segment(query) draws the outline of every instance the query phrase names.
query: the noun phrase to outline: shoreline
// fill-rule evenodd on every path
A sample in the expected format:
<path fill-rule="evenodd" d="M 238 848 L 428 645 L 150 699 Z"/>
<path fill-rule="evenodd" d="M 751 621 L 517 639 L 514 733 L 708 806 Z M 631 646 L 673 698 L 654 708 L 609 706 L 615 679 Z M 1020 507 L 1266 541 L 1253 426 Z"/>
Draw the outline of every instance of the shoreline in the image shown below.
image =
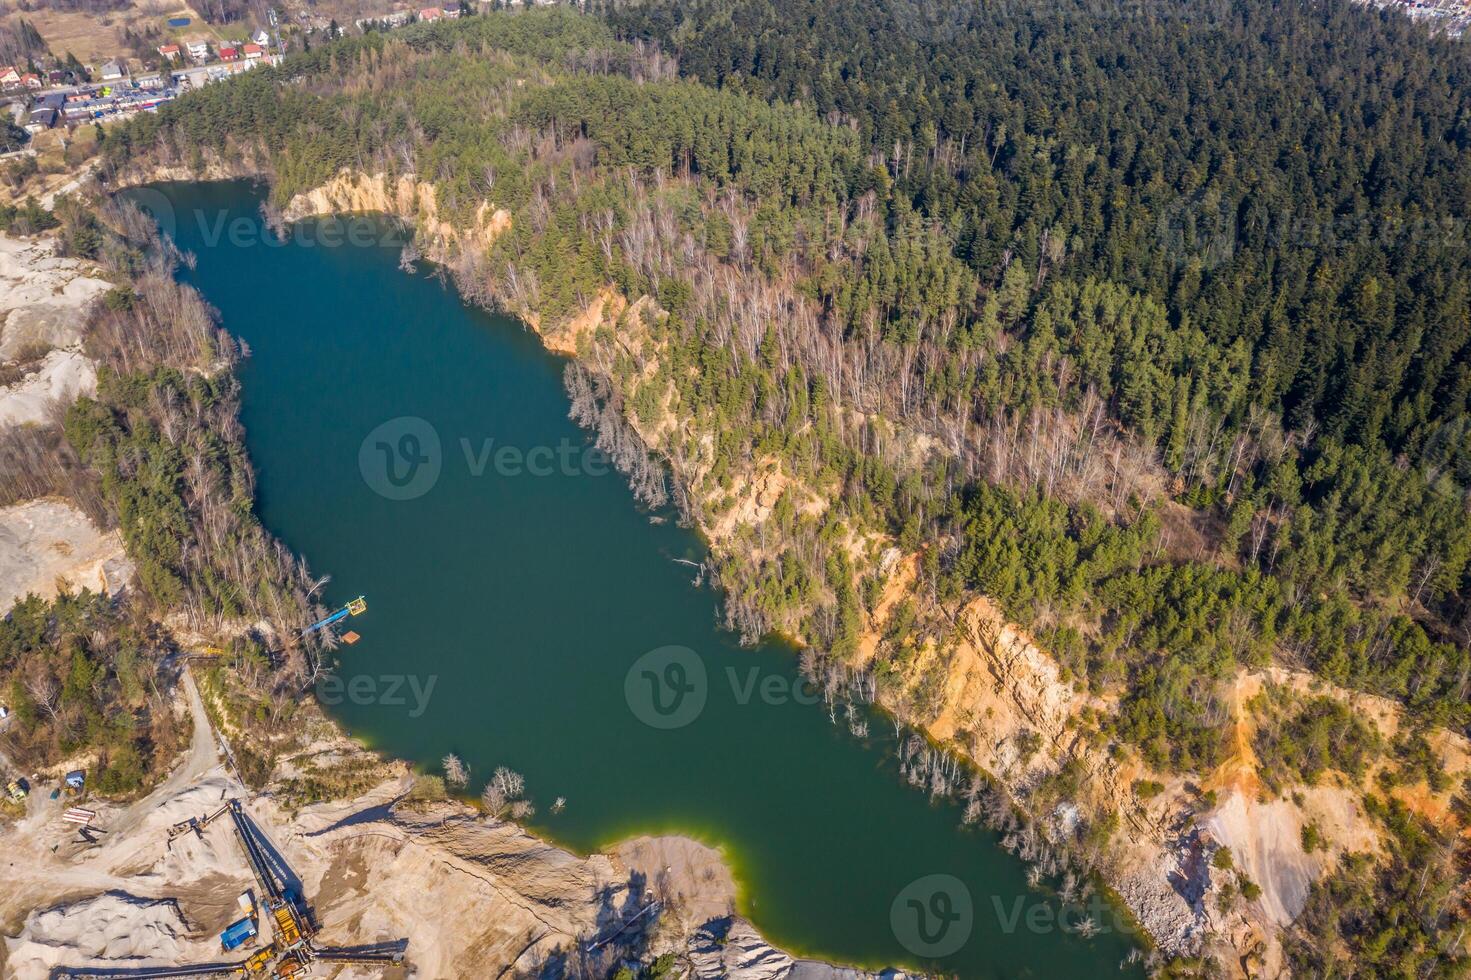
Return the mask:
<path fill-rule="evenodd" d="M 268 213 L 279 214 L 284 227 L 294 227 L 304 222 L 360 217 L 391 222 L 412 233 L 412 240 L 424 250 L 419 260 L 433 265 L 455 290 L 456 300 L 469 309 L 482 310 L 514 321 L 524 330 L 535 335 L 542 354 L 561 364 L 580 364 L 575 347 L 544 329 L 535 314 L 507 308 L 499 304 L 475 299 L 465 294 L 448 261 L 455 248 L 476 249 L 481 243 L 462 244 L 455 229 L 430 215 L 428 219 L 429 238 L 422 218 L 426 187 L 411 175 L 399 177 L 399 192 L 386 194 L 382 179 L 344 173 L 338 177 L 351 185 L 356 181 L 369 180 L 371 203 L 378 202 L 384 206 L 335 206 L 332 185 L 296 196 L 283 211 L 267 204 Z M 188 184 L 241 181 L 263 191 L 267 203 L 274 186 L 270 172 L 249 166 L 231 169 L 210 163 L 201 177 L 186 177 L 178 167 L 163 167 L 132 175 L 109 191 L 177 182 Z M 1104 900 L 1126 923 L 1130 946 L 1141 955 L 1161 944 L 1111 883 L 1104 892 Z M 958 761 L 993 786 L 1006 793 L 1005 784 L 975 764 L 960 749 L 923 727 L 904 721 L 908 729 L 921 735 L 927 744 Z M 713 558 L 719 543 L 713 529 L 692 521 L 685 527 L 695 534 L 706 556 Z M 800 658 L 807 645 L 801 638 L 778 632 L 773 634 L 800 673 Z M 1051 887 L 1031 886 L 1027 894 L 1043 902 L 1062 901 L 1061 895 Z M 877 700 L 869 705 L 884 717 L 903 721 L 902 714 Z M 973 828 L 995 838 L 979 845 L 1002 848 L 1000 834 L 992 827 Z M 670 502 L 653 509 L 638 500 L 639 510 L 657 514 L 675 508 Z M 701 585 L 710 587 L 718 602 L 725 594 L 712 577 Z M 837 959 L 819 951 L 809 954 L 820 961 L 832 963 Z M 742 885 L 742 915 L 750 912 L 749 898 Z M 548 836 L 558 845 L 581 855 L 582 849 Z M 604 842 L 591 854 L 606 851 L 620 842 Z M 646 829 L 634 832 L 637 837 L 654 832 Z M 957 800 L 950 796 L 944 803 L 958 806 Z M 408 210 L 394 211 L 393 204 L 403 205 Z M 670 472 L 671 482 L 681 479 L 677 473 Z M 900 787 L 907 792 L 920 792 L 914 787 Z M 723 623 L 719 629 L 735 637 Z M 318 206 L 328 208 L 320 212 L 309 209 Z M 705 839 L 695 835 L 696 842 L 706 843 Z"/>
<path fill-rule="evenodd" d="M 250 874 L 226 832 L 203 844 L 204 850 L 184 864 L 162 841 L 170 824 L 213 809 L 215 794 L 241 797 L 306 881 L 314 910 L 331 923 L 344 901 L 364 901 L 380 915 L 375 895 L 350 899 L 336 883 L 341 854 L 306 846 L 302 820 L 321 813 L 342 812 L 333 826 L 360 828 L 333 848 L 354 851 L 357 841 L 377 838 L 369 824 L 400 825 L 410 811 L 394 812 L 409 788 L 409 764 L 373 747 L 315 706 L 298 723 L 306 736 L 320 722 L 329 743 L 306 745 L 306 751 L 340 755 L 404 774 L 358 795 L 338 795 L 297 808 L 291 804 L 290 765 L 277 759 L 260 791 L 249 788 L 235 767 L 234 737 L 211 714 L 232 710 L 214 696 L 199 697 L 187 661 L 177 661 L 166 671 L 175 677 L 166 701 L 179 716 L 193 716 L 193 745 L 167 763 L 137 798 L 90 795 L 85 801 L 108 834 L 90 848 L 71 841 L 57 808 L 70 805 L 66 799 L 48 800 L 49 769 L 37 770 L 28 800 L 0 830 L 0 838 L 19 864 L 30 853 L 31 872 L 11 875 L 0 913 L 8 932 L 0 946 L 0 976 L 41 977 L 61 965 L 94 964 L 128 969 L 209 960 L 210 923 L 223 896 L 240 888 L 213 880 L 221 875 L 247 885 Z M 642 879 L 653 882 L 656 870 L 688 869 L 674 876 L 681 910 L 688 901 L 705 910 L 700 923 L 662 915 L 629 931 L 608 952 L 653 941 L 686 956 L 722 959 L 725 942 L 708 929 L 729 930 L 733 945 L 763 962 L 787 962 L 775 977 L 795 969 L 843 978 L 868 975 L 836 960 L 783 951 L 768 943 L 742 915 L 727 850 L 706 845 L 698 835 L 631 833 L 584 855 L 514 822 L 486 820 L 474 807 L 449 800 L 424 804 L 494 848 L 504 841 L 557 867 L 585 869 L 604 882 L 599 888 L 627 887 L 614 871 L 643 867 Z M 532 906 L 547 900 L 570 915 L 566 938 L 600 933 L 569 925 L 581 918 L 589 929 L 598 922 L 591 892 L 558 893 L 558 877 L 536 874 L 517 885 L 498 886 L 495 895 L 514 895 L 518 886 L 529 890 L 517 903 Z M 433 833 L 395 833 L 404 847 L 433 863 L 464 860 L 497 866 L 511 854 L 460 848 L 457 858 L 441 850 Z M 410 946 L 409 962 L 457 956 L 453 945 L 438 949 L 433 938 Z M 181 651 L 197 648 L 194 629 L 177 613 L 171 626 Z M 549 940 L 533 931 L 530 945 L 506 949 L 508 969 Z M 390 878 L 386 887 L 411 894 L 422 885 L 413 877 Z M 211 747 L 217 740 L 226 747 L 228 769 Z M 401 911 L 412 923 L 418 908 L 409 902 Z M 70 757 L 55 764 L 65 770 L 79 760 Z M 440 968 L 433 975 L 463 973 L 459 968 Z M 212 883 L 198 878 L 205 868 Z"/>

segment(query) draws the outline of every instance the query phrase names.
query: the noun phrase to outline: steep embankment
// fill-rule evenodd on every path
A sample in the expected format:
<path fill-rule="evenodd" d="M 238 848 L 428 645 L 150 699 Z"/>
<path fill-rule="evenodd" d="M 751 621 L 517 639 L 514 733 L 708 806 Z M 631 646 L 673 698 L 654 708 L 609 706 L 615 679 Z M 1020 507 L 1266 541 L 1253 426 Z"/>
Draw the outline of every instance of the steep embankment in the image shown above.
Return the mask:
<path fill-rule="evenodd" d="M 284 220 L 295 221 L 310 216 L 361 213 L 378 213 L 397 216 L 413 223 L 419 236 L 440 254 L 447 248 L 488 248 L 509 225 L 511 216 L 506 210 L 492 207 L 489 202 L 482 202 L 476 210 L 471 228 L 460 229 L 440 217 L 434 184 L 404 174 L 394 179 L 384 174 L 358 175 L 343 173 L 328 183 L 294 198 L 285 210 Z"/>
<path fill-rule="evenodd" d="M 1343 776 L 1267 794 L 1256 774 L 1250 697 L 1264 683 L 1331 696 L 1368 712 L 1387 739 L 1401 726 L 1399 706 L 1314 682 L 1306 675 L 1277 669 L 1240 674 L 1234 699 L 1236 745 L 1228 760 L 1201 785 L 1115 755 L 1099 728 L 1116 705 L 1078 690 L 1060 663 L 981 595 L 941 605 L 918 584 L 919 554 L 903 558 L 882 535 L 850 533 L 844 543 L 857 581 L 870 574 L 885 584 L 864 624 L 854 668 L 870 667 L 895 609 L 907 603 L 924 611 L 926 621 L 950 624 L 919 638 L 901 670 L 873 687 L 879 704 L 992 778 L 1003 796 L 1029 812 L 1035 824 L 1018 838 L 1020 851 L 1057 869 L 1047 851 L 1070 851 L 1098 869 L 1132 914 L 1166 953 L 1189 953 L 1224 942 L 1225 959 L 1243 971 L 1277 974 L 1284 969 L 1280 932 L 1303 910 L 1311 883 L 1333 867 L 1342 853 L 1378 850 L 1379 834 L 1361 802 L 1368 783 Z M 823 491 L 791 479 L 779 455 L 759 455 L 712 480 L 714 446 L 707 436 L 692 455 L 682 448 L 693 420 L 683 413 L 672 385 L 653 412 L 625 412 L 623 420 L 649 449 L 666 458 L 682 491 L 701 501 L 696 521 L 717 557 L 751 546 L 748 531 L 766 526 L 785 496 L 799 514 L 821 515 L 831 503 Z M 345 212 L 380 211 L 415 226 L 425 254 L 451 262 L 468 254 L 479 260 L 509 226 L 510 215 L 486 201 L 477 206 L 473 227 L 458 230 L 441 218 L 431 184 L 412 178 L 342 173 L 321 187 L 295 197 L 284 211 L 290 219 Z M 657 377 L 668 352 L 649 327 L 667 315 L 651 296 L 626 296 L 610 284 L 574 316 L 548 320 L 532 305 L 511 310 L 532 325 L 549 349 L 576 358 L 594 373 L 607 369 L 592 354 L 599 327 L 616 328 L 617 347 L 636 367 L 619 392 L 621 405 L 630 405 L 637 386 Z M 1392 794 L 1435 819 L 1452 820 L 1449 790 L 1431 794 L 1422 782 L 1395 787 Z M 1468 770 L 1465 740 L 1441 731 L 1431 741 L 1449 773 Z M 893 439 L 918 458 L 944 449 L 923 433 L 897 431 Z M 1311 824 L 1331 843 L 1312 854 L 1302 846 L 1303 829 Z M 1075 831 L 1096 826 L 1117 828 L 1102 848 Z M 1211 856 L 1224 845 L 1238 858 L 1230 873 L 1212 867 Z M 1261 889 L 1257 897 L 1241 898 L 1242 881 Z"/>

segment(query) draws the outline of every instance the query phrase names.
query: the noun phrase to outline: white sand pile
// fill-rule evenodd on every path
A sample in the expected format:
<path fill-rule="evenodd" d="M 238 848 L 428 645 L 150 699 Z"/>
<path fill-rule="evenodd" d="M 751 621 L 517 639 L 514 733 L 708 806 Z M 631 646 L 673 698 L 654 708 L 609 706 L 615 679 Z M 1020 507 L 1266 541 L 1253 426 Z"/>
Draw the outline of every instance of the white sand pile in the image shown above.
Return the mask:
<path fill-rule="evenodd" d="M 1235 866 L 1263 889 L 1257 902 L 1269 919 L 1279 926 L 1289 925 L 1305 905 L 1310 887 L 1319 872 L 1316 863 L 1301 847 L 1301 819 L 1296 808 L 1282 799 L 1261 803 L 1238 791 L 1230 794 L 1204 824 L 1205 829 L 1218 841 L 1230 848 Z"/>
<path fill-rule="evenodd" d="M 1206 831 L 1232 851 L 1234 864 L 1263 890 L 1258 905 L 1271 922 L 1283 928 L 1295 920 L 1306 904 L 1312 884 L 1337 861 L 1339 852 L 1374 852 L 1380 845 L 1372 820 L 1364 812 L 1355 790 L 1323 784 L 1300 791 L 1301 809 L 1283 799 L 1262 802 L 1233 791 L 1202 825 Z M 1333 850 L 1309 855 L 1302 849 L 1302 827 L 1309 821 L 1317 823 L 1324 838 L 1332 843 Z"/>
<path fill-rule="evenodd" d="M 154 900 L 120 892 L 109 892 L 76 903 L 35 911 L 26 920 L 22 940 L 10 942 L 7 967 L 15 977 L 45 977 L 54 967 L 82 962 L 125 961 L 134 965 L 207 961 L 218 954 L 218 944 L 213 937 L 197 938 L 177 906 L 172 900 Z"/>
<path fill-rule="evenodd" d="M 672 836 L 649 837 L 645 836 L 621 842 L 612 852 L 620 867 L 638 875 L 666 897 L 674 913 L 678 914 L 688 931 L 692 932 L 710 920 L 730 916 L 736 909 L 737 886 L 719 851 L 688 838 Z"/>
<path fill-rule="evenodd" d="M 59 580 L 73 587 L 116 592 L 132 578 L 132 567 L 125 557 L 119 534 L 101 531 L 83 512 L 64 500 L 42 499 L 0 508 L 0 615 L 9 610 L 17 600 L 32 592 L 47 598 L 56 595 Z"/>
<path fill-rule="evenodd" d="M 412 961 L 422 977 L 476 976 L 485 965 L 515 965 L 514 973 L 536 972 L 538 966 L 576 946 L 579 939 L 597 935 L 601 920 L 612 920 L 625 905 L 626 893 L 609 858 L 597 854 L 585 860 L 537 839 L 512 824 L 488 824 L 458 805 L 440 804 L 420 812 L 385 814 L 371 806 L 315 836 L 277 841 L 315 899 L 324 942 L 346 944 L 408 937 Z"/>
<path fill-rule="evenodd" d="M 47 238 L 28 240 L 0 235 L 0 362 L 13 360 L 28 348 L 40 344 L 55 348 L 77 347 L 82 341 L 83 313 L 88 304 L 111 287 L 92 263 L 56 256 L 54 240 Z"/>
<path fill-rule="evenodd" d="M 52 350 L 43 359 L 38 369 L 14 384 L 0 389 L 0 426 L 27 424 L 44 424 L 54 417 L 54 405 L 68 405 L 81 396 L 96 393 L 96 365 L 76 350 Z"/>

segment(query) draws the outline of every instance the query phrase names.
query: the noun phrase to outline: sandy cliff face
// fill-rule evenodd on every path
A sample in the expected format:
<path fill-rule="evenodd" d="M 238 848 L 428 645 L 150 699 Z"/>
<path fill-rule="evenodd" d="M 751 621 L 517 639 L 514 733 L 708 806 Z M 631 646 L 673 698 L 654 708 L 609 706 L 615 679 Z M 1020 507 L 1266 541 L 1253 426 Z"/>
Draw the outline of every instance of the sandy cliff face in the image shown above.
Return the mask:
<path fill-rule="evenodd" d="M 1181 954 L 1215 948 L 1235 973 L 1282 975 L 1281 930 L 1301 911 L 1309 888 L 1347 850 L 1375 850 L 1378 835 L 1357 801 L 1363 788 L 1339 784 L 1300 788 L 1292 800 L 1263 798 L 1249 753 L 1250 727 L 1237 732 L 1243 751 L 1197 788 L 1176 775 L 1150 772 L 1136 760 L 1115 758 L 1104 741 L 1093 739 L 1085 714 L 1111 712 L 1112 704 L 1076 691 L 1057 661 L 983 596 L 973 596 L 957 608 L 941 611 L 953 626 L 944 637 L 928 637 L 910 663 L 908 679 L 879 695 L 881 704 L 991 776 L 1024 806 L 1035 786 L 1070 762 L 1081 772 L 1081 790 L 1068 805 L 1083 826 L 1117 815 L 1119 828 L 1111 840 L 1103 869 L 1107 882 L 1163 951 Z M 486 250 L 509 224 L 511 216 L 487 202 L 480 204 L 471 227 L 458 229 L 440 215 L 431 186 L 412 177 L 344 174 L 291 202 L 288 218 L 339 212 L 384 212 L 412 222 L 431 257 Z M 700 526 L 715 552 L 732 545 L 740 529 L 765 523 L 784 490 L 795 490 L 802 510 L 820 511 L 827 503 L 816 490 L 793 484 L 776 459 L 753 460 L 728 488 L 704 486 L 710 460 L 697 451 L 675 475 L 690 494 L 723 505 L 710 510 L 720 516 Z M 627 297 L 609 287 L 579 314 L 559 323 L 544 322 L 535 310 L 512 310 L 536 330 L 550 350 L 576 357 L 585 353 L 589 337 L 602 325 L 617 327 L 620 345 L 640 364 L 640 379 L 654 376 L 662 353 L 643 321 L 663 315 L 649 297 Z M 887 577 L 884 593 L 860 647 L 860 666 L 876 656 L 885 620 L 902 599 L 928 602 L 916 587 L 918 556 L 898 557 L 885 541 L 854 534 L 848 547 L 860 571 L 880 571 Z M 1210 873 L 1209 855 L 1223 844 L 1241 856 L 1242 868 L 1262 889 L 1261 899 L 1222 910 L 1219 900 L 1226 878 Z M 671 391 L 660 420 L 629 420 L 650 449 L 669 454 L 684 429 Z M 1437 732 L 1432 741 L 1451 771 L 1471 769 L 1465 740 Z M 1409 787 L 1394 792 L 1431 816 L 1450 820 L 1448 794 L 1438 796 Z M 1300 845 L 1301 826 L 1311 819 L 1336 841 L 1331 853 L 1307 856 Z M 1358 701 L 1359 696 L 1336 692 L 1375 714 L 1386 733 L 1394 731 L 1397 707 Z M 918 712 L 908 694 L 937 674 L 939 695 Z M 934 448 L 913 433 L 899 441 L 921 453 Z M 1302 686 L 1302 678 L 1269 670 L 1270 682 Z M 1163 786 L 1144 798 L 1135 790 L 1140 781 Z M 1023 739 L 1040 735 L 1040 749 L 1023 752 Z M 1215 791 L 1214 803 L 1204 806 L 1199 790 Z"/>
<path fill-rule="evenodd" d="M 45 499 L 24 502 L 0 509 L 0 615 L 7 613 L 15 602 L 32 593 L 50 599 L 62 588 L 115 593 L 131 580 L 133 568 L 125 555 L 120 535 L 115 531 L 102 531 L 82 512 L 64 499 Z"/>
<path fill-rule="evenodd" d="M 1038 784 L 1069 764 L 1081 774 L 1076 798 L 1066 802 L 1084 827 L 1116 817 L 1119 823 L 1099 866 L 1109 886 L 1163 952 L 1181 955 L 1210 951 L 1234 973 L 1257 976 L 1286 975 L 1282 933 L 1302 911 L 1313 883 L 1334 868 L 1342 853 L 1379 850 L 1378 829 L 1361 804 L 1364 787 L 1339 777 L 1323 785 L 1291 787 L 1278 799 L 1264 794 L 1249 747 L 1254 732 L 1244 703 L 1264 682 L 1344 699 L 1392 737 L 1404 713 L 1394 702 L 1333 688 L 1302 673 L 1275 668 L 1241 674 L 1239 754 L 1196 786 L 1180 775 L 1151 771 L 1130 754 L 1115 756 L 1088 715 L 1106 717 L 1116 709 L 1112 702 L 1080 692 L 1055 658 L 984 596 L 972 596 L 956 608 L 940 610 L 946 636 L 927 638 L 911 658 L 899 687 L 879 687 L 878 703 L 995 779 L 1026 809 Z M 753 459 L 727 489 L 704 485 L 709 459 L 697 452 L 676 475 L 693 496 L 727 503 L 699 526 L 715 551 L 734 546 L 741 528 L 762 526 L 783 494 L 791 492 L 800 512 L 821 513 L 828 503 L 819 492 L 790 480 L 777 458 Z M 628 300 L 609 289 L 578 316 L 561 325 L 530 321 L 551 349 L 577 356 L 581 340 L 603 324 L 617 328 L 620 345 L 641 364 L 640 378 L 654 377 L 662 354 L 642 320 L 662 315 L 649 297 Z M 887 617 L 902 600 L 934 608 L 917 584 L 919 555 L 886 561 L 887 542 L 853 534 L 847 547 L 859 573 L 878 571 L 888 579 L 860 647 L 858 667 L 875 658 Z M 630 419 L 647 446 L 673 459 L 683 425 L 671 391 L 659 420 Z M 1394 795 L 1434 821 L 1451 824 L 1450 791 L 1431 794 L 1422 783 L 1393 789 Z M 1236 885 L 1235 874 L 1212 873 L 1208 857 L 1222 845 L 1241 857 L 1237 867 L 1262 889 L 1257 900 L 1224 899 Z M 1441 730 L 1429 739 L 1450 773 L 1471 773 L 1466 739 Z M 1301 846 L 1302 827 L 1314 822 L 1334 845 L 1309 856 Z M 938 699 L 914 696 L 938 675 Z M 908 433 L 900 441 L 924 453 L 923 439 Z M 1158 783 L 1163 789 L 1142 797 L 1137 786 Z M 1041 737 L 1039 751 L 1022 749 L 1031 736 Z M 1032 813 L 1046 824 L 1050 814 Z"/>
<path fill-rule="evenodd" d="M 22 239 L 0 234 L 0 362 L 10 361 L 36 345 L 65 350 L 79 349 L 82 340 L 83 312 L 89 303 L 112 287 L 93 264 L 82 260 L 58 256 L 54 239 L 48 236 Z"/>
<path fill-rule="evenodd" d="M 345 171 L 324 185 L 294 197 L 285 209 L 284 218 L 288 221 L 335 214 L 380 213 L 393 216 L 414 224 L 418 239 L 426 245 L 432 257 L 442 257 L 449 248 L 488 248 L 510 225 L 510 213 L 484 202 L 476 209 L 470 228 L 462 228 L 441 217 L 435 186 L 410 174 L 393 178 L 381 173 L 369 175 Z"/>
<path fill-rule="evenodd" d="M 55 405 L 67 405 L 79 395 L 95 391 L 96 367 L 81 351 L 87 307 L 112 286 L 93 263 L 57 255 L 56 239 L 48 235 L 22 239 L 0 234 L 0 364 L 20 367 L 22 375 L 16 382 L 0 388 L 0 426 L 48 423 Z"/>
<path fill-rule="evenodd" d="M 952 614 L 960 642 L 926 644 L 912 667 L 914 685 L 933 670 L 943 673 L 943 698 L 933 716 L 917 717 L 903 696 L 880 692 L 880 704 L 966 758 L 1023 798 L 1025 790 L 1074 754 L 1083 756 L 1095 796 L 1084 803 L 1088 820 L 1101 805 L 1116 808 L 1132 794 L 1107 756 L 1091 753 L 1079 740 L 1071 722 L 1087 702 L 1062 680 L 1061 667 L 1022 630 L 1006 620 L 985 596 L 977 596 Z M 1179 813 L 1135 822 L 1119 849 L 1111 883 L 1130 910 L 1165 951 L 1181 953 L 1197 950 L 1207 925 L 1200 901 L 1190 902 L 1171 883 L 1189 853 L 1177 840 Z M 431 245 L 476 248 L 488 240 L 483 230 L 458 233 L 443 226 L 424 185 L 404 177 L 391 186 L 379 175 L 342 175 L 323 187 L 294 198 L 286 214 L 291 218 L 336 212 L 383 212 L 411 220 Z M 775 458 L 756 459 L 727 489 L 704 486 L 710 460 L 697 455 L 676 476 L 691 494 L 725 502 L 700 529 L 716 552 L 731 545 L 740 529 L 764 524 L 784 490 L 796 490 L 801 510 L 819 513 L 828 503 L 810 488 L 794 485 Z M 575 357 L 585 352 L 586 339 L 601 326 L 617 327 L 620 345 L 641 365 L 640 378 L 654 376 L 662 353 L 643 320 L 664 315 L 648 296 L 629 298 L 609 287 L 582 312 L 562 322 L 546 322 L 533 310 L 516 310 L 552 350 Z M 861 645 L 864 661 L 874 657 L 887 614 L 904 598 L 924 599 L 916 594 L 918 555 L 888 563 L 888 586 Z M 678 406 L 666 399 L 664 416 L 658 421 L 629 419 L 642 440 L 654 451 L 669 453 L 679 429 Z M 860 571 L 868 571 L 883 543 L 854 535 L 849 549 Z M 1022 760 L 1018 737 L 1026 731 L 1042 735 L 1044 750 Z M 487 202 L 477 214 L 497 214 Z M 919 447 L 919 439 L 906 437 L 899 442 Z"/>

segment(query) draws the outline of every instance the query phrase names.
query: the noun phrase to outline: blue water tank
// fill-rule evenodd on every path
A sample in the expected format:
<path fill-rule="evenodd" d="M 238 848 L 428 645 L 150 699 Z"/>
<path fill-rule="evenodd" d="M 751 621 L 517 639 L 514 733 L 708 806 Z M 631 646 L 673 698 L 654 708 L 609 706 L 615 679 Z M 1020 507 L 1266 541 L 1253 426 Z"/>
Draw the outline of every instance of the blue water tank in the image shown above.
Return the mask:
<path fill-rule="evenodd" d="M 244 918 L 231 925 L 221 933 L 221 943 L 224 950 L 228 952 L 236 949 L 248 940 L 254 938 L 257 934 L 257 928 L 254 920 L 250 918 Z"/>

